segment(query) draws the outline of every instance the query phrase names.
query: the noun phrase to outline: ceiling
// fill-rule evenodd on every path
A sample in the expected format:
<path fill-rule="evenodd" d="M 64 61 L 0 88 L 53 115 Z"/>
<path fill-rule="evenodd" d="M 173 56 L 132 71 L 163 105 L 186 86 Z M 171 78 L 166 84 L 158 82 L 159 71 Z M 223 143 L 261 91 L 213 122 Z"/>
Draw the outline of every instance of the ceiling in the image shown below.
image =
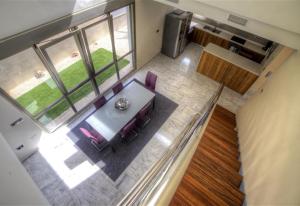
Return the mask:
<path fill-rule="evenodd" d="M 175 3 L 169 0 L 153 0 L 161 3 L 184 10 L 190 11 L 196 14 L 213 19 L 213 20 L 262 37 L 295 49 L 300 49 L 300 11 L 300 1 L 296 0 L 286 0 L 282 1 L 278 0 L 215 0 L 179 0 Z M 244 26 L 228 21 L 228 17 L 230 14 L 247 19 L 248 20 L 245 26 Z"/>

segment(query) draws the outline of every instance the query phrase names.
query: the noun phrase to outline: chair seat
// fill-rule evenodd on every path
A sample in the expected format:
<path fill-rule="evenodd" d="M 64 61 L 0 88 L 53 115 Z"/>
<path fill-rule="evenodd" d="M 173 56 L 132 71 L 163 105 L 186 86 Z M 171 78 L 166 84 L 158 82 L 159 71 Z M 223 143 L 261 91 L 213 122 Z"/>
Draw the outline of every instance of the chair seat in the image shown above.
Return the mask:
<path fill-rule="evenodd" d="M 91 134 L 98 139 L 97 140 L 96 142 L 99 144 L 105 141 L 105 138 L 99 133 L 93 130 L 92 129 Z"/>
<path fill-rule="evenodd" d="M 107 144 L 104 137 L 100 134 L 94 130 L 90 129 L 88 129 L 81 127 L 80 130 L 84 135 L 85 137 L 89 139 L 91 143 L 96 149 L 100 151 L 104 149 L 107 145 Z"/>
<path fill-rule="evenodd" d="M 143 108 L 142 108 L 138 114 L 139 118 L 141 118 L 145 117 L 150 110 L 151 110 L 152 106 L 152 102 L 147 103 Z"/>
<path fill-rule="evenodd" d="M 139 127 L 143 127 L 147 125 L 150 122 L 151 118 L 149 116 L 149 112 L 151 111 L 152 107 L 152 102 L 149 102 L 148 104 L 144 106 L 138 114 L 138 121 L 137 123 Z"/>

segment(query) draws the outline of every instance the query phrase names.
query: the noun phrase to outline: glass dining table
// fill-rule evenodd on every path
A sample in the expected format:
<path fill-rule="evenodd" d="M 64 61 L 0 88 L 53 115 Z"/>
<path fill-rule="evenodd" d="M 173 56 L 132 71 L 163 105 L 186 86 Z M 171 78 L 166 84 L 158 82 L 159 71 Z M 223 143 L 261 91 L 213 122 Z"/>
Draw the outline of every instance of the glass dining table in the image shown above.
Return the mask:
<path fill-rule="evenodd" d="M 150 102 L 154 100 L 155 96 L 155 93 L 146 88 L 141 84 L 134 80 L 128 84 L 117 94 L 107 101 L 108 102 L 86 119 L 86 122 L 105 138 L 109 142 L 118 135 L 122 128 L 131 120 L 135 117 L 142 108 Z M 115 102 L 121 98 L 126 98 L 129 103 L 129 108 L 123 111 L 115 108 Z"/>

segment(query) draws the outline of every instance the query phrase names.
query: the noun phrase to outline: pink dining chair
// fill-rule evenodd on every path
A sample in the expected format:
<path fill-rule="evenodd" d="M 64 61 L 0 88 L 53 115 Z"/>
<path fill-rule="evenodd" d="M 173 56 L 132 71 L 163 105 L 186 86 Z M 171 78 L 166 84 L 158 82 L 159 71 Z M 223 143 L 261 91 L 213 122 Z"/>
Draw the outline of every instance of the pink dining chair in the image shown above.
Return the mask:
<path fill-rule="evenodd" d="M 116 95 L 118 93 L 123 89 L 123 85 L 121 81 L 117 83 L 113 86 L 113 88 L 112 89 L 114 94 Z"/>
<path fill-rule="evenodd" d="M 150 112 L 152 108 L 152 102 L 150 102 L 142 108 L 139 112 L 137 116 L 138 116 L 137 121 L 137 125 L 138 123 L 139 127 L 143 127 L 142 128 L 144 127 L 149 123 L 151 119 L 149 115 Z"/>
<path fill-rule="evenodd" d="M 133 119 L 128 123 L 124 126 L 120 133 L 122 140 L 126 141 L 131 140 L 133 140 L 136 136 L 137 138 L 138 133 L 134 130 L 136 127 L 136 118 Z"/>
<path fill-rule="evenodd" d="M 106 96 L 102 96 L 94 102 L 94 105 L 96 109 L 98 109 L 102 107 L 107 101 L 105 97 Z"/>
<path fill-rule="evenodd" d="M 156 83 L 157 79 L 157 75 L 153 73 L 150 71 L 148 71 L 145 79 L 145 84 L 146 88 L 150 89 L 151 91 L 155 91 Z"/>
<path fill-rule="evenodd" d="M 98 150 L 101 151 L 107 146 L 106 142 L 103 136 L 97 132 L 93 130 L 89 130 L 85 128 L 80 128 L 80 130 L 86 138 L 88 138 L 93 146 Z"/>

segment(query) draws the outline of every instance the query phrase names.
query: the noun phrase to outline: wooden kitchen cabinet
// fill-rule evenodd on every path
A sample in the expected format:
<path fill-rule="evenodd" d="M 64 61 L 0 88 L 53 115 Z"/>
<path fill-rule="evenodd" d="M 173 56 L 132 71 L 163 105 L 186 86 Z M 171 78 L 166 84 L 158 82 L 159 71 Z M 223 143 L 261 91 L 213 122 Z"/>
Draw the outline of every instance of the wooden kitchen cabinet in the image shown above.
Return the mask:
<path fill-rule="evenodd" d="M 200 73 L 212 79 L 221 83 L 239 93 L 244 94 L 256 80 L 258 76 L 242 68 L 241 68 L 214 55 L 204 51 L 202 54 L 197 70 Z"/>
<path fill-rule="evenodd" d="M 197 71 L 207 76 L 216 81 L 221 82 L 222 82 L 226 72 L 229 67 L 230 67 L 230 63 L 219 58 L 207 52 L 203 52 L 201 58 Z"/>
<path fill-rule="evenodd" d="M 225 85 L 235 91 L 240 92 L 238 93 L 244 94 L 256 80 L 258 78 L 257 75 L 256 75 L 241 68 L 235 65 L 231 64 L 230 67 L 228 67 L 225 75 L 223 80 L 224 84 Z"/>
<path fill-rule="evenodd" d="M 194 29 L 191 36 L 191 41 L 199 44 L 203 46 L 203 47 L 207 46 L 208 43 L 213 43 L 222 47 L 226 49 L 229 49 L 230 45 L 230 43 L 229 41 L 212 34 L 203 30 L 196 28 L 194 28 Z"/>
<path fill-rule="evenodd" d="M 208 43 L 212 43 L 222 47 L 226 49 L 229 49 L 230 47 L 230 41 L 217 36 L 218 35 L 214 35 L 209 32 L 206 31 L 198 28 L 194 28 L 190 38 L 191 41 L 199 44 L 203 46 L 204 47 L 206 47 Z M 240 52 L 239 50 L 239 55 L 243 56 L 249 59 L 258 63 L 261 63 L 262 61 L 265 57 L 265 55 L 261 54 L 244 47 L 241 47 Z"/>

